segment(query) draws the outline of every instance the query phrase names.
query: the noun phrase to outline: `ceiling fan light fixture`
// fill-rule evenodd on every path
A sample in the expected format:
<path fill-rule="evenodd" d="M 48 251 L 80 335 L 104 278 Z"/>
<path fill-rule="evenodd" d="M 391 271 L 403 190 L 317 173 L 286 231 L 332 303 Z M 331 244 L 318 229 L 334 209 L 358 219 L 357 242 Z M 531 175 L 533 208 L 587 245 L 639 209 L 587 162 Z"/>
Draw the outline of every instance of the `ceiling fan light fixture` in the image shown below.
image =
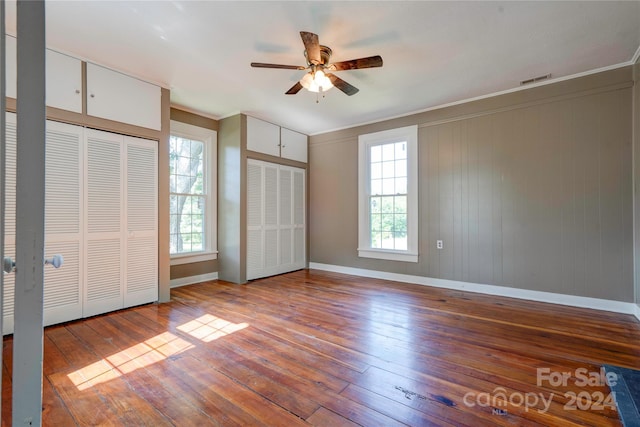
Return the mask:
<path fill-rule="evenodd" d="M 316 70 L 318 71 L 306 73 L 302 78 L 299 83 L 306 89 L 311 92 L 317 93 L 321 91 L 325 92 L 333 87 L 331 80 L 326 76 L 322 70 Z"/>

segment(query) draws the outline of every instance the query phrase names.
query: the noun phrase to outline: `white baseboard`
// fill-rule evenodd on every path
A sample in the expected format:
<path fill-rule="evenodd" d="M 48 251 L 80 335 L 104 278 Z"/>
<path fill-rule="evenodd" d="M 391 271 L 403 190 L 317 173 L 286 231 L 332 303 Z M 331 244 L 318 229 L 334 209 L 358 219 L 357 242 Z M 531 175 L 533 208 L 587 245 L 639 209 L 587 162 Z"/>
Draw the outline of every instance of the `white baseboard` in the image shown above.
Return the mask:
<path fill-rule="evenodd" d="M 472 292 L 555 304 L 594 309 L 634 315 L 640 320 L 640 306 L 633 303 L 569 295 L 507 287 L 449 280 L 363 269 L 341 266 L 310 262 L 308 268 L 366 277 L 382 279 L 449 289 Z"/>
<path fill-rule="evenodd" d="M 174 288 L 202 282 L 210 281 L 218 279 L 218 272 L 209 273 L 205 274 L 191 276 L 175 279 L 170 280 L 170 288 Z"/>

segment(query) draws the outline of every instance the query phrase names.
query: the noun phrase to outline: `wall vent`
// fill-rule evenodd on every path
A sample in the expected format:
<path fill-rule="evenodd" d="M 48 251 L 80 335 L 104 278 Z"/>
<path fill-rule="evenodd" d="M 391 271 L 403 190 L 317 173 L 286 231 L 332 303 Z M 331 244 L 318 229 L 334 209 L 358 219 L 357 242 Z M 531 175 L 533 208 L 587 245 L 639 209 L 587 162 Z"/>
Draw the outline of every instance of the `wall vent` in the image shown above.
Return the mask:
<path fill-rule="evenodd" d="M 524 85 L 533 83 L 548 79 L 551 77 L 551 74 L 548 74 L 544 75 L 521 81 L 520 84 L 520 85 Z"/>

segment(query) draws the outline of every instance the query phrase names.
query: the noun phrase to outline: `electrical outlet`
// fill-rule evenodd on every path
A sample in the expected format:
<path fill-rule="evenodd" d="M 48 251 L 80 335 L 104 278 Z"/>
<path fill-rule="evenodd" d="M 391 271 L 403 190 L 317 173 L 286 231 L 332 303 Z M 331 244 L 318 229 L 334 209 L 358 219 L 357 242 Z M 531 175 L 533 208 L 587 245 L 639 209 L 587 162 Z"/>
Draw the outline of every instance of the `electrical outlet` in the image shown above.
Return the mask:
<path fill-rule="evenodd" d="M 437 249 L 443 249 L 443 240 L 437 240 Z"/>

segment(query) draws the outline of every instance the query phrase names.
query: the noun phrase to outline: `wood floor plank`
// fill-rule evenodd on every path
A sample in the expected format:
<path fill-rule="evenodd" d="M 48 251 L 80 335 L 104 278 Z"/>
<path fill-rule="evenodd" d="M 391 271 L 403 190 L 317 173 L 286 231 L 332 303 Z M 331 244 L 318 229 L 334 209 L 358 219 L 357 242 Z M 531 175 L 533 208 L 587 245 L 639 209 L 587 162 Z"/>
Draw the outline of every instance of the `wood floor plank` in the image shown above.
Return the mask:
<path fill-rule="evenodd" d="M 214 281 L 172 289 L 170 303 L 145 305 L 46 328 L 44 339 L 43 421 L 46 426 L 140 425 L 207 426 L 435 426 L 545 425 L 562 426 L 621 426 L 615 408 L 567 409 L 571 393 L 608 394 L 608 385 L 578 385 L 575 371 L 597 372 L 603 363 L 640 369 L 640 325 L 634 316 L 470 293 L 311 270 L 303 270 L 239 285 Z M 12 336 L 4 337 L 2 425 L 11 425 Z M 567 384 L 538 383 L 538 368 L 571 373 Z M 508 398 L 533 392 L 552 400 L 528 407 Z M 494 399 L 488 405 L 464 399 L 482 394 Z"/>
<path fill-rule="evenodd" d="M 323 407 L 321 407 L 309 417 L 306 421 L 310 424 L 315 427 L 357 427 L 359 424 L 354 423 L 335 413 Z"/>

